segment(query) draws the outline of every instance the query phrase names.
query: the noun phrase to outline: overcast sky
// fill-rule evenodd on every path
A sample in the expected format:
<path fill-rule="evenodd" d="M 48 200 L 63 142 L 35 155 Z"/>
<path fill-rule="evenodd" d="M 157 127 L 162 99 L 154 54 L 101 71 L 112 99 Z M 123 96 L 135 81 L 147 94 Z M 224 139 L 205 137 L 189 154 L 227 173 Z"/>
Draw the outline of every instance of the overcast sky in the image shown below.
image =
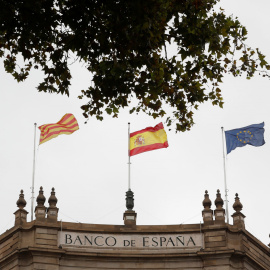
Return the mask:
<path fill-rule="evenodd" d="M 1 90 L 0 95 L 0 123 L 2 128 L 0 144 L 0 177 L 1 181 L 0 198 L 2 213 L 0 224 L 0 233 L 12 227 L 15 219 L 13 213 L 17 210 L 16 201 L 22 188 L 27 202 L 28 220 L 30 222 L 32 173 L 33 167 L 34 123 L 39 125 L 58 122 L 65 113 L 73 113 L 77 119 L 81 129 L 71 135 L 63 135 L 41 145 L 37 150 L 35 185 L 35 196 L 37 196 L 39 187 L 43 185 L 45 198 L 49 199 L 51 188 L 55 187 L 59 210 L 59 220 L 74 222 L 106 224 L 123 224 L 123 213 L 125 209 L 125 193 L 128 187 L 127 122 L 131 122 L 131 132 L 159 124 L 163 119 L 155 120 L 143 114 L 129 115 L 125 109 L 117 119 L 106 118 L 101 122 L 91 118 L 86 125 L 80 107 L 84 103 L 77 98 L 81 90 L 91 83 L 91 76 L 78 64 L 73 65 L 73 77 L 70 98 L 54 94 L 38 93 L 36 88 L 42 77 L 41 73 L 34 71 L 26 82 L 17 84 L 12 77 L 4 72 L 2 63 L 0 69 Z M 265 122 L 265 145 L 261 147 L 247 146 L 235 149 L 228 156 L 227 181 L 229 192 L 229 216 L 233 213 L 232 205 L 237 191 L 243 206 L 243 213 L 246 217 L 246 229 L 265 244 L 269 244 L 270 220 L 269 206 L 270 170 L 269 162 L 270 150 L 270 80 L 257 76 L 252 79 L 226 77 L 221 87 L 225 103 L 223 110 L 208 103 L 201 105 L 195 116 L 195 124 L 191 131 L 177 134 L 165 127 L 169 144 L 168 148 L 144 153 L 131 157 L 131 187 L 135 195 L 135 205 L 134 209 L 137 213 L 137 224 L 185 224 L 202 222 L 201 212 L 205 189 L 209 191 L 213 211 L 216 190 L 220 189 L 224 200 L 224 183 L 221 126 L 226 130 L 243 127 L 252 124 Z M 246 43 L 254 48 L 259 47 L 262 52 L 267 55 L 266 59 L 270 62 L 270 36 L 269 32 L 270 20 L 269 14 L 270 2 L 266 0 L 255 1 L 247 0 L 223 0 L 220 5 L 225 8 L 227 14 L 237 16 L 242 24 L 247 26 L 249 37 Z M 37 142 L 39 139 L 39 131 L 37 131 Z"/>

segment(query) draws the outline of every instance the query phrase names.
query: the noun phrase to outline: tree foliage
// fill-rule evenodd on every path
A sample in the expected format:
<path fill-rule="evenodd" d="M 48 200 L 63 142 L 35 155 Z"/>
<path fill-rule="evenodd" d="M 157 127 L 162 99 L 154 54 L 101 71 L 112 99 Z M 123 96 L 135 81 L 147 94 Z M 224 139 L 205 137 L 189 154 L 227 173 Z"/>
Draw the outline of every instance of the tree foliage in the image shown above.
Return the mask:
<path fill-rule="evenodd" d="M 220 85 L 226 72 L 236 77 L 244 73 L 249 79 L 258 71 L 263 76 L 268 76 L 269 65 L 258 49 L 252 49 L 246 45 L 247 31 L 236 18 L 226 16 L 223 10 L 214 10 L 218 0 L 101 0 L 0 0 L 0 56 L 3 60 L 6 72 L 11 73 L 17 81 L 24 81 L 32 68 L 41 69 L 44 73 L 44 80 L 36 87 L 39 91 L 69 94 L 71 75 L 69 67 L 74 56 L 85 65 L 93 77 L 93 84 L 82 91 L 80 98 L 86 97 L 89 102 L 81 107 L 85 117 L 95 116 L 102 121 L 104 111 L 116 118 L 121 108 L 129 107 L 130 112 L 145 112 L 153 117 L 168 116 L 166 121 L 169 126 L 174 123 L 177 131 L 185 131 L 193 125 L 193 112 L 199 104 L 208 101 L 221 107 L 223 103 Z M 130 104 L 132 97 L 136 98 L 137 104 L 132 108 Z M 18 61 L 23 58 L 24 66 L 19 68 Z M 170 111 L 167 115 L 164 108 L 169 106 Z"/>

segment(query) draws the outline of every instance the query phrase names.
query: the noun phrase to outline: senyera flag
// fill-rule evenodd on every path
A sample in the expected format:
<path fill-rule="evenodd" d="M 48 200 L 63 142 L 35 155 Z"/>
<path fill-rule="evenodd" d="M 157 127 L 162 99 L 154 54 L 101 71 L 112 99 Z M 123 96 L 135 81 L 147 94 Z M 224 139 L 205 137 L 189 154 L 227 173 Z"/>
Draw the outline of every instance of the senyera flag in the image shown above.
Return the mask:
<path fill-rule="evenodd" d="M 163 148 L 167 148 L 168 146 L 167 136 L 162 123 L 160 123 L 154 127 L 148 127 L 142 130 L 137 131 L 130 134 L 130 156 L 136 155 L 144 152 L 158 149 Z"/>
<path fill-rule="evenodd" d="M 79 129 L 79 127 L 76 119 L 73 114 L 65 114 L 61 119 L 60 121 L 54 124 L 46 124 L 39 127 L 40 131 L 41 131 L 40 138 L 40 144 L 44 143 L 62 134 L 71 134 L 77 130 Z"/>

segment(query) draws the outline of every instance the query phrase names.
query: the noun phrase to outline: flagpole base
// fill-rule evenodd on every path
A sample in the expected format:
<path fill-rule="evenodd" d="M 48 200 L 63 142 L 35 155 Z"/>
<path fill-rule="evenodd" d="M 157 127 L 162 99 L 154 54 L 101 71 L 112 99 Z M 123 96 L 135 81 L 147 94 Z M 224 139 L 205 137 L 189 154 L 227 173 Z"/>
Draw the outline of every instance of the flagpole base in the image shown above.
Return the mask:
<path fill-rule="evenodd" d="M 124 213 L 123 217 L 124 221 L 124 224 L 128 226 L 135 226 L 136 224 L 137 213 L 133 210 L 134 206 L 134 193 L 129 189 L 126 193 L 126 206 L 127 210 Z"/>
<path fill-rule="evenodd" d="M 134 207 L 134 193 L 129 189 L 126 193 L 126 207 L 128 211 L 131 211 Z"/>

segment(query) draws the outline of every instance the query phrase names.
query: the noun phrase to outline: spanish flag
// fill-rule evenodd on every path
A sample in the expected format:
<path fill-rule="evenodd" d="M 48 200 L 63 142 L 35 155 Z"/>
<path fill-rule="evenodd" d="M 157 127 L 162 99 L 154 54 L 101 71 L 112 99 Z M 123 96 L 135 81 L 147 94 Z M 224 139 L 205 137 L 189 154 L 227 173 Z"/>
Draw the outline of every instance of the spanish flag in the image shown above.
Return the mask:
<path fill-rule="evenodd" d="M 142 130 L 134 132 L 130 134 L 130 156 L 136 155 L 145 152 L 162 148 L 167 148 L 168 146 L 167 136 L 162 123 L 160 123 L 154 127 L 148 127 Z"/>
<path fill-rule="evenodd" d="M 54 124 L 46 124 L 39 127 L 39 128 L 41 132 L 40 137 L 40 141 L 39 145 L 50 140 L 62 134 L 71 134 L 77 130 L 79 129 L 79 127 L 76 119 L 73 114 L 65 114 L 60 121 Z"/>

